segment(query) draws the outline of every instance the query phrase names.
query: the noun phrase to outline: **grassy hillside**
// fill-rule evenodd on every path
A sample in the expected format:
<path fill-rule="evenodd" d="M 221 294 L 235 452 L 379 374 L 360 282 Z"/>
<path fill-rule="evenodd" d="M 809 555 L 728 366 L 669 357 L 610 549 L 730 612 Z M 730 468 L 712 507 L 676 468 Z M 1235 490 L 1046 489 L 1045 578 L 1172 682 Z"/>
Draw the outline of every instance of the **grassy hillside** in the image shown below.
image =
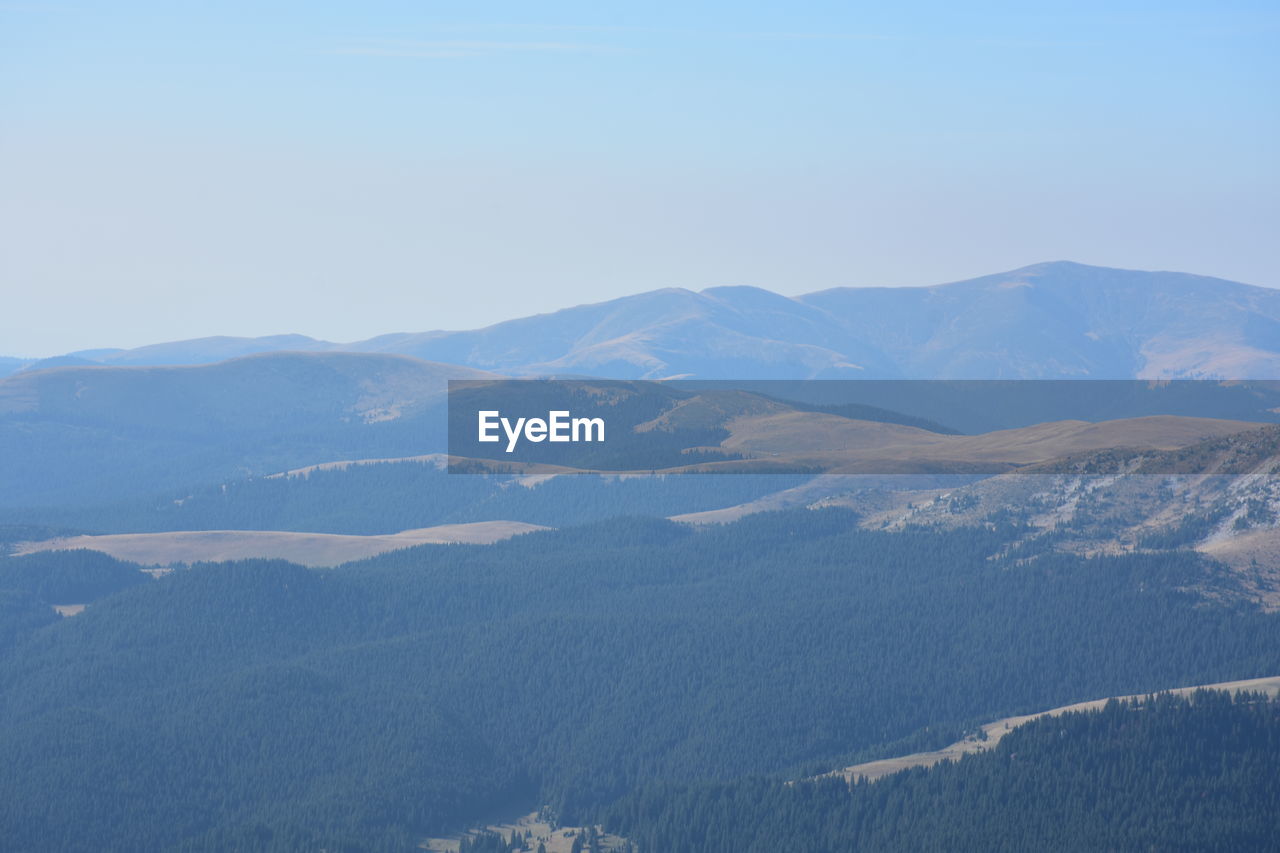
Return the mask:
<path fill-rule="evenodd" d="M 544 528 L 519 522 L 485 521 L 466 524 L 446 525 L 402 531 L 394 534 L 366 536 L 278 531 L 221 530 L 79 536 L 24 543 L 16 550 L 16 555 L 83 550 L 99 552 L 137 564 L 169 566 L 180 563 L 217 562 L 250 559 L 286 559 L 305 566 L 328 567 L 375 556 L 390 551 L 426 544 L 485 544 Z"/>

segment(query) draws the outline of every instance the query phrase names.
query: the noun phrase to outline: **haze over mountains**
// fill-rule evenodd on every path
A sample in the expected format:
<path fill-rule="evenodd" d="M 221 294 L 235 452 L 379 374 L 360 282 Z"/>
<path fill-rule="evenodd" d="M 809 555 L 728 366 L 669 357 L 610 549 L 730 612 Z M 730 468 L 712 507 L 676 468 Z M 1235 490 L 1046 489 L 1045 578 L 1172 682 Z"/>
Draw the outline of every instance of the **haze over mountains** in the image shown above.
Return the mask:
<path fill-rule="evenodd" d="M 0 506 L 67 502 L 74 494 L 146 494 L 339 459 L 414 456 L 443 450 L 442 406 L 446 380 L 494 376 L 585 375 L 618 378 L 1007 378 L 1280 377 L 1280 291 L 1187 274 L 1122 271 L 1059 261 L 963 282 L 923 288 L 843 288 L 791 298 L 754 288 L 668 289 L 516 320 L 475 331 L 388 335 L 352 344 L 334 344 L 294 334 L 260 338 L 211 338 L 120 350 L 88 350 L 33 364 L 0 361 L 0 413 L 0 437 L 10 451 L 0 461 Z M 947 417 L 922 413 L 967 433 L 999 428 L 971 415 L 955 423 Z M 1144 413 L 1117 411 L 1091 421 Z M 1047 411 L 1041 421 L 1066 416 Z"/>
<path fill-rule="evenodd" d="M 0 373 L 64 365 L 167 365 L 208 363 L 245 355 L 285 350 L 395 354 L 515 375 L 578 374 L 624 378 L 1086 378 L 1182 377 L 1265 378 L 1280 375 L 1280 291 L 1197 275 L 1112 269 L 1055 261 L 956 283 L 914 288 L 838 288 L 791 298 L 754 287 L 714 287 L 699 292 L 670 288 L 505 322 L 479 330 L 391 334 L 344 345 L 296 335 L 244 338 L 218 337 L 158 344 L 129 350 L 87 350 L 37 362 L 0 358 Z"/>
<path fill-rule="evenodd" d="M 652 850 L 1045 849 L 1149 849 L 1169 839 L 1228 838 L 1231 850 L 1274 848 L 1280 720 L 1271 704 L 1157 706 L 1162 717 L 1118 713 L 1019 729 L 965 763 L 913 770 L 853 789 L 800 780 L 890 757 L 935 752 L 994 720 L 1115 695 L 1271 676 L 1280 668 L 1280 381 L 768 382 L 772 378 L 1083 378 L 1280 376 L 1280 292 L 1211 279 L 1053 264 L 936 288 L 837 290 L 792 299 L 752 288 L 660 291 L 466 332 L 389 336 L 346 346 L 297 337 L 216 339 L 72 354 L 0 378 L 0 756 L 0 846 L 17 850 L 420 850 L 427 839 L 538 810 L 565 826 L 602 825 Z M 510 416 L 599 405 L 636 445 L 581 446 L 583 466 L 612 473 L 452 475 L 444 465 L 445 431 L 495 395 Z M 1078 842 L 1097 801 L 1124 817 L 1122 835 L 1095 819 L 1091 845 Z M 699 465 L 739 466 L 740 476 L 688 476 L 674 471 Z M 579 382 L 505 382 L 506 377 L 591 373 Z M 995 837 L 990 827 L 1010 827 L 1008 845 L 962 842 Z M 537 849 L 503 842 L 466 853 Z M 696 382 L 632 381 L 686 375 Z"/>

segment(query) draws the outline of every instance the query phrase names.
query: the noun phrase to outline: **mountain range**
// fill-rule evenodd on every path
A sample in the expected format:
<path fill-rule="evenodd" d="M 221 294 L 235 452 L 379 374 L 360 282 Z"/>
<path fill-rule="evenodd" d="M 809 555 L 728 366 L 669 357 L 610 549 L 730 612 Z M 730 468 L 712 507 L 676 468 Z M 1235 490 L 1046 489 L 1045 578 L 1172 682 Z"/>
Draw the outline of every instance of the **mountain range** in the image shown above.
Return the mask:
<path fill-rule="evenodd" d="M 755 287 L 715 287 L 698 292 L 669 288 L 509 321 L 478 330 L 389 334 L 344 345 L 293 334 L 254 338 L 217 337 L 157 344 L 133 349 L 86 350 L 36 362 L 0 358 L 0 374 L 46 367 L 101 364 L 123 366 L 203 364 L 251 354 L 282 351 L 358 352 L 401 355 L 513 375 L 588 375 L 621 378 L 1144 378 L 1153 377 L 1264 378 L 1280 375 L 1280 290 L 1183 273 L 1120 270 L 1061 261 L 930 287 L 842 287 L 790 298 Z"/>
<path fill-rule="evenodd" d="M 1131 272 L 1055 263 L 938 287 L 842 289 L 791 298 L 752 288 L 659 291 L 465 332 L 406 334 L 341 345 L 298 336 L 204 339 L 22 362 L 0 380 L 0 763 L 0 846 L 7 850 L 423 850 L 431 839 L 529 812 L 588 835 L 561 833 L 550 849 L 628 850 L 718 851 L 890 849 L 1272 849 L 1280 831 L 1280 707 L 1253 697 L 1120 707 L 995 731 L 995 748 L 870 782 L 804 779 L 893 757 L 931 756 L 1027 714 L 1109 696 L 1276 676 L 1280 662 L 1280 382 L 1229 380 L 1280 375 L 1280 291 L 1182 274 Z M 613 459 L 622 442 L 581 447 L 580 466 L 610 473 L 461 475 L 436 452 L 492 398 L 512 417 L 598 405 L 637 445 L 636 458 Z M 473 834 L 462 853 L 534 853 L 534 843 Z M 1120 379 L 1225 376 L 1229 381 L 972 382 L 969 378 Z M 693 466 L 740 466 L 740 476 L 686 476 Z M 963 381 L 804 382 L 809 378 L 931 378 Z M 506 381 L 544 375 L 590 377 L 574 382 Z"/>

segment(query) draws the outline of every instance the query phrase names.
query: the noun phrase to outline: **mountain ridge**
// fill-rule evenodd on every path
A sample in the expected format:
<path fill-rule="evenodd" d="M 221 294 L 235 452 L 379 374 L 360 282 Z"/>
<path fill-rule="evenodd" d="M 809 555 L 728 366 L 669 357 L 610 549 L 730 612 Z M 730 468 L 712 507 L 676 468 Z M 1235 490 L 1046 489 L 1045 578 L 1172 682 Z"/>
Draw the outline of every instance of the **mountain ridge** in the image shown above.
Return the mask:
<path fill-rule="evenodd" d="M 717 286 L 698 291 L 671 287 L 509 320 L 474 330 L 390 333 L 351 343 L 335 343 L 295 334 L 255 338 L 213 337 L 155 344 L 128 350 L 83 350 L 59 357 L 109 364 L 198 364 L 269 351 L 358 352 L 404 355 L 518 376 L 582 374 L 621 378 L 1172 378 L 1261 378 L 1280 375 L 1280 290 L 1181 272 L 1124 270 L 1057 260 L 961 281 L 914 287 L 837 287 L 792 297 L 752 286 Z M 41 368 L 42 362 L 0 359 L 0 374 Z"/>

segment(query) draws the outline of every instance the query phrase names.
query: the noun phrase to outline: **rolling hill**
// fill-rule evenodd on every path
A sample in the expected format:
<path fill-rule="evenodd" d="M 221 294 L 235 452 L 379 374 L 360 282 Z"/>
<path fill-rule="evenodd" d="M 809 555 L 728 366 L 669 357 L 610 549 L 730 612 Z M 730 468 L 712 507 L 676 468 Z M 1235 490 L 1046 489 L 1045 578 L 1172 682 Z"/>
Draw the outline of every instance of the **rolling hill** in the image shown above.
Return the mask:
<path fill-rule="evenodd" d="M 490 472 L 561 473 L 576 470 L 634 471 L 669 470 L 745 471 L 776 470 L 848 473 L 999 473 L 1015 467 L 1108 448 L 1169 449 L 1186 446 L 1207 437 L 1251 430 L 1274 420 L 1280 399 L 1272 383 L 1228 383 L 1208 381 L 1151 382 L 1130 380 L 1097 383 L 1017 381 L 763 382 L 746 385 L 801 393 L 845 394 L 854 400 L 867 394 L 889 394 L 906 408 L 924 408 L 945 415 L 954 401 L 977 402 L 1000 427 L 965 436 L 927 419 L 913 419 L 893 410 L 861 405 L 815 406 L 734 388 L 732 382 L 657 382 L 585 379 L 559 382 L 486 380 L 455 386 L 449 402 L 451 470 L 480 467 Z M 574 416 L 597 416 L 610 427 L 607 442 L 480 442 L 476 435 L 476 412 L 496 409 L 505 415 L 535 417 L 553 410 L 571 411 Z M 1027 422 L 1028 416 L 1040 411 L 1060 413 L 1059 418 Z M 1200 416 L 1173 413 L 1189 409 Z"/>

